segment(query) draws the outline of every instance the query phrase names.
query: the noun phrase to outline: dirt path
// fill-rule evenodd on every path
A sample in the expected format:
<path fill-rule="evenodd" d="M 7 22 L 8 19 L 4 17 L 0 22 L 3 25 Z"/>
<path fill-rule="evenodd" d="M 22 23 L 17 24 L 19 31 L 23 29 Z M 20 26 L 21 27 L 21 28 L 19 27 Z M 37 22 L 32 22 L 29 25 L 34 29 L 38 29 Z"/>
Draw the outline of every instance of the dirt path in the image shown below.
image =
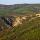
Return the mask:
<path fill-rule="evenodd" d="M 30 19 L 29 22 L 32 21 L 32 20 L 37 18 L 38 17 L 34 17 Z"/>

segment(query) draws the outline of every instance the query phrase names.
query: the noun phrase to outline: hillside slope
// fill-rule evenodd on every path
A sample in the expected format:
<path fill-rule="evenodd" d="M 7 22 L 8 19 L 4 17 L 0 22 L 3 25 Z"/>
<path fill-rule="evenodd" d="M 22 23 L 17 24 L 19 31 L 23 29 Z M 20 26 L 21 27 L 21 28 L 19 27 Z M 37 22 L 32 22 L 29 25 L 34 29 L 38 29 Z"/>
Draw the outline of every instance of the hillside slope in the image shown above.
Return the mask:
<path fill-rule="evenodd" d="M 40 40 L 40 4 L 22 4 L 8 5 L 4 5 L 0 4 L 0 40 Z M 39 15 L 36 15 L 37 14 Z"/>
<path fill-rule="evenodd" d="M 30 15 L 26 18 L 27 19 L 22 21 L 22 25 L 19 25 L 16 27 L 11 28 L 13 27 L 10 28 L 7 28 L 0 32 L 1 36 L 0 34 L 0 40 L 40 40 L 40 17 L 34 16 L 36 17 L 32 16 L 30 16 Z M 23 17 L 23 16 L 22 15 L 22 17 Z M 25 19 L 25 18 L 24 17 L 24 19 Z M 4 24 L 4 23 L 3 22 L 3 24 Z M 3 25 L 3 27 L 4 27 L 4 26 Z M 5 27 L 6 27 L 6 26 L 5 25 Z"/>

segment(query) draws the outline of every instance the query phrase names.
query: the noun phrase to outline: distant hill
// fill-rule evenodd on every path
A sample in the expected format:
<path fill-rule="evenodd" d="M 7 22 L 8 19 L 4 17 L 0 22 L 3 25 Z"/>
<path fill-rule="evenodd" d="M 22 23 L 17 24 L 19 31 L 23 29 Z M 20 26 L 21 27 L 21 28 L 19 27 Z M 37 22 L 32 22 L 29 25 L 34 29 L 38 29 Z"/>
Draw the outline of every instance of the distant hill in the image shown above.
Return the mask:
<path fill-rule="evenodd" d="M 29 6 L 40 7 L 40 4 L 20 4 L 8 5 L 0 4 L 0 8 L 13 8 L 20 7 L 18 8 L 27 6 L 28 7 Z"/>
<path fill-rule="evenodd" d="M 5 13 L 5 15 L 12 14 L 16 14 L 14 13 L 19 14 L 30 13 L 31 13 L 35 12 L 39 10 L 40 12 L 40 4 L 20 4 L 10 5 L 6 5 L 0 4 L 0 15 L 4 15 Z"/>

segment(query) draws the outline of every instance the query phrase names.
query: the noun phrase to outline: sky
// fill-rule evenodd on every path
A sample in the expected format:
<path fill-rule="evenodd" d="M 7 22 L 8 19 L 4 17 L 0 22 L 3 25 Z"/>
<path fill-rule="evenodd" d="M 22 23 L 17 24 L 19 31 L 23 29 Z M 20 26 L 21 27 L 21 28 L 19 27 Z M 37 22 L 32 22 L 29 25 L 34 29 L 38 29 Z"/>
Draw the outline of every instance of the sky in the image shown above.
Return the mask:
<path fill-rule="evenodd" d="M 17 4 L 29 3 L 29 4 L 36 3 L 40 3 L 40 0 L 0 0 L 0 4 L 7 4 L 5 5 Z"/>

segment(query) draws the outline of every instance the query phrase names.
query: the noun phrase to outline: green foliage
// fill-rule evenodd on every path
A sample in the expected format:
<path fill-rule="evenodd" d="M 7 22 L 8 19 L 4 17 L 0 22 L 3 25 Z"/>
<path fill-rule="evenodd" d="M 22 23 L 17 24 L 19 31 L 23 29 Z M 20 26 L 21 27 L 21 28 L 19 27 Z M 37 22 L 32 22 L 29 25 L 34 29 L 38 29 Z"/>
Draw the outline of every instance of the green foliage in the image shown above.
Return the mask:
<path fill-rule="evenodd" d="M 17 13 L 15 14 L 23 14 L 27 13 L 25 14 L 32 13 L 32 8 L 30 7 L 20 7 L 22 8 L 18 7 L 16 8 L 8 8 L 10 9 L 6 8 L 8 9 L 3 8 L 5 9 L 1 8 L 0 11 L 0 15 L 5 15 Z"/>

